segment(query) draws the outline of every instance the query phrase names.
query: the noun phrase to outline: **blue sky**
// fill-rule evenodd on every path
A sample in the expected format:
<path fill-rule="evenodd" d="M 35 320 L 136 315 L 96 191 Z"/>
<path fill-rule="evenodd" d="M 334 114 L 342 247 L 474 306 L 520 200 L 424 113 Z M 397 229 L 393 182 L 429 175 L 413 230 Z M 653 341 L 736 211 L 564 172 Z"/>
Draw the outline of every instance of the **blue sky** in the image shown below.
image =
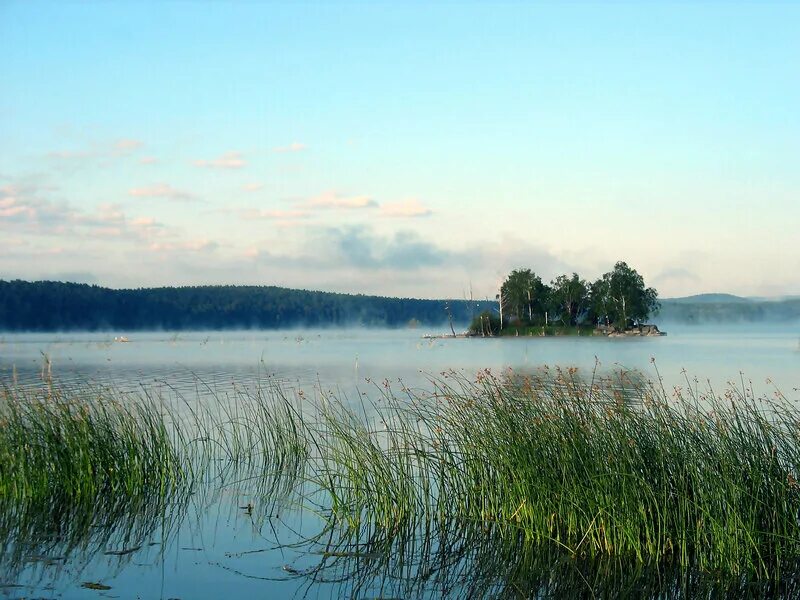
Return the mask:
<path fill-rule="evenodd" d="M 5 2 L 0 6 L 0 278 L 80 280 L 118 287 L 181 284 L 248 283 L 421 297 L 462 296 L 471 285 L 476 296 L 491 296 L 504 275 L 514 267 L 531 267 L 546 279 L 574 270 L 591 279 L 625 259 L 666 297 L 717 290 L 747 295 L 800 295 L 800 3 L 421 3 Z"/>

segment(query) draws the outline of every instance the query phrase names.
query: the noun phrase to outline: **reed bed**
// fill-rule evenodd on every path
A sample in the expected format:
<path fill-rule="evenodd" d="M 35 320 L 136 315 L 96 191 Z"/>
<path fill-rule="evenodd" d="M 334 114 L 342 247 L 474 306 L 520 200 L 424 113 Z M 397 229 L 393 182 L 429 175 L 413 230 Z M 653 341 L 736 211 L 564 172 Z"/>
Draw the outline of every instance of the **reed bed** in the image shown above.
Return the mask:
<path fill-rule="evenodd" d="M 154 538 L 163 549 L 191 511 L 197 515 L 214 503 L 228 486 L 246 486 L 259 501 L 259 508 L 265 510 L 293 492 L 305 466 L 305 439 L 292 429 L 303 421 L 295 418 L 285 396 L 257 389 L 244 398 L 235 389 L 229 398 L 220 393 L 210 402 L 190 401 L 173 388 L 145 389 L 136 394 L 99 386 L 64 386 L 48 379 L 42 386 L 0 386 L 0 574 L 15 577 L 34 566 L 62 568 L 69 560 L 77 570 L 94 556 L 109 553 L 127 561 L 150 546 Z"/>
<path fill-rule="evenodd" d="M 326 410 L 319 483 L 331 492 L 333 513 L 347 526 L 359 528 L 364 520 L 385 528 L 435 527 L 453 521 L 538 545 L 554 545 L 573 556 L 617 558 L 641 563 L 664 561 L 709 572 L 776 577 L 800 556 L 800 473 L 800 410 L 781 396 L 756 398 L 747 387 L 731 387 L 719 396 L 710 390 L 700 395 L 693 386 L 668 392 L 640 378 L 584 381 L 572 369 L 535 377 L 497 376 L 485 371 L 472 381 L 451 372 L 435 380 L 433 392 L 415 393 L 404 389 L 398 397 L 386 381 L 370 427 L 357 419 L 357 411 Z"/>
<path fill-rule="evenodd" d="M 211 401 L 190 400 L 174 388 L 156 390 L 145 388 L 138 394 L 100 386 L 64 387 L 52 382 L 40 387 L 0 387 L 0 500 L 22 500 L 57 497 L 79 504 L 84 498 L 138 496 L 144 490 L 156 497 L 168 497 L 180 490 L 215 481 L 220 482 L 237 475 L 259 473 L 265 478 L 275 475 L 301 477 L 309 451 L 302 418 L 286 395 L 276 388 L 234 389 L 213 395 Z"/>
<path fill-rule="evenodd" d="M 0 499 L 21 501 L 38 498 L 58 499 L 76 504 L 102 497 L 140 496 L 143 489 L 157 497 L 169 496 L 186 476 L 180 448 L 180 429 L 171 427 L 158 406 L 144 398 L 129 397 L 123 402 L 110 391 L 101 389 L 73 390 L 50 387 L 44 388 L 0 388 Z"/>
<path fill-rule="evenodd" d="M 355 399 L 319 390 L 314 399 L 271 386 L 251 388 L 236 386 L 204 403 L 185 398 L 177 392 L 116 395 L 102 390 L 69 390 L 50 385 L 37 390 L 4 388 L 0 395 L 0 507 L 30 502 L 86 510 L 103 507 L 123 521 L 125 510 L 135 511 L 232 483 L 263 498 L 262 505 L 290 496 L 330 522 L 322 537 L 376 530 L 392 542 L 409 545 L 433 532 L 471 532 L 466 540 L 489 538 L 502 547 L 519 545 L 582 560 L 613 560 L 623 564 L 657 565 L 706 573 L 774 580 L 796 573 L 800 553 L 800 409 L 779 394 L 758 398 L 748 386 L 731 386 L 719 395 L 710 389 L 700 394 L 696 384 L 670 390 L 631 374 L 582 379 L 574 368 L 528 375 L 480 373 L 474 379 L 451 371 L 431 379 L 428 388 L 416 390 L 386 380 Z"/>

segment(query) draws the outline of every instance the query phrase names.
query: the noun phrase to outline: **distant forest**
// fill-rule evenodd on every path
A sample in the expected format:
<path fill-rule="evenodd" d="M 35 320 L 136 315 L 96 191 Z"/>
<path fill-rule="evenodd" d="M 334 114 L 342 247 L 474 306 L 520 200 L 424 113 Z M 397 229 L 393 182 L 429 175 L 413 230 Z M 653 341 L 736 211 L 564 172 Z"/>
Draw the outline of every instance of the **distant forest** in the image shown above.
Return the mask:
<path fill-rule="evenodd" d="M 456 331 L 464 330 L 473 317 L 487 310 L 497 312 L 498 303 L 494 301 L 428 300 L 344 294 L 291 289 L 269 286 L 209 286 L 126 289 L 119 290 L 77 283 L 9 281 L 0 280 L 0 331 L 119 330 L 125 331 L 155 329 L 171 330 L 260 328 L 269 329 L 299 326 L 315 327 L 363 325 L 369 326 L 400 327 L 411 325 L 446 326 L 451 315 Z M 761 321 L 786 323 L 800 321 L 800 298 L 778 301 L 749 299 L 716 294 L 663 300 L 655 320 L 659 322 L 710 323 L 753 322 Z"/>
<path fill-rule="evenodd" d="M 447 324 L 451 316 L 456 329 L 464 329 L 474 315 L 497 306 L 496 301 L 430 300 L 344 294 L 291 289 L 269 286 L 205 286 L 126 289 L 111 289 L 93 285 L 44 281 L 36 282 L 0 280 L 0 331 L 119 330 L 123 331 L 157 329 L 175 330 L 204 329 L 214 330 L 248 328 L 272 329 L 299 326 L 315 327 L 359 325 L 393 327 Z"/>

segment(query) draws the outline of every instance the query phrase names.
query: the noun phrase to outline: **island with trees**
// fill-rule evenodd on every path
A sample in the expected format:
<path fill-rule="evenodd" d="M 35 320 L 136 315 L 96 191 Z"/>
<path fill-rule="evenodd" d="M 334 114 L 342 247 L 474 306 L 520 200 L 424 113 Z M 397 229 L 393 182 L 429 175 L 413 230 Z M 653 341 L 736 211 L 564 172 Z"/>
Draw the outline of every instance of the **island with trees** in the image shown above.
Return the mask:
<path fill-rule="evenodd" d="M 513 270 L 504 281 L 497 296 L 498 311 L 486 310 L 473 319 L 468 332 L 471 336 L 522 335 L 663 335 L 655 325 L 647 324 L 649 317 L 657 312 L 660 306 L 657 291 L 651 287 L 646 287 L 642 276 L 625 262 L 617 262 L 612 270 L 593 282 L 588 282 L 575 273 L 559 276 L 547 284 L 530 268 Z"/>

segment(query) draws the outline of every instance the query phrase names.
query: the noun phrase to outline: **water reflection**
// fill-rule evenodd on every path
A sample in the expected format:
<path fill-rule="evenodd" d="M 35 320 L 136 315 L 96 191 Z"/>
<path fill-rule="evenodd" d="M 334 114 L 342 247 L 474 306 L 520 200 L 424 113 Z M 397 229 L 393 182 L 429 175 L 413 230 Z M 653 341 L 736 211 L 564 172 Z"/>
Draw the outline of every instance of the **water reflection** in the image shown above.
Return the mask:
<path fill-rule="evenodd" d="M 64 381 L 93 381 L 133 387 L 156 380 L 178 382 L 193 374 L 207 381 L 257 380 L 269 375 L 290 385 L 309 386 L 318 382 L 352 390 L 369 377 L 376 380 L 402 378 L 410 385 L 420 382 L 419 370 L 433 373 L 451 369 L 464 370 L 468 375 L 480 369 L 535 369 L 546 364 L 577 368 L 590 373 L 598 359 L 605 369 L 636 369 L 654 378 L 650 360 L 654 356 L 667 385 L 683 385 L 683 371 L 720 387 L 730 380 L 738 381 L 742 371 L 759 386 L 768 377 L 786 393 L 800 387 L 800 347 L 796 328 L 772 326 L 682 327 L 671 325 L 668 337 L 610 339 L 601 337 L 495 338 L 423 340 L 417 330 L 317 330 L 213 332 L 182 332 L 177 336 L 166 332 L 70 334 L 7 334 L 0 336 L 0 376 L 4 379 L 36 380 L 41 374 L 43 354 L 50 358 L 53 375 Z M 130 343 L 114 343 L 114 336 L 128 335 Z"/>
<path fill-rule="evenodd" d="M 228 575 L 226 589 L 247 589 L 251 594 L 271 596 L 277 589 L 294 598 L 621 598 L 654 599 L 797 597 L 800 593 L 799 565 L 788 565 L 782 577 L 765 581 L 686 570 L 668 562 L 656 564 L 573 556 L 554 545 L 534 545 L 470 523 L 450 523 L 447 527 L 404 530 L 371 527 L 355 530 L 330 523 L 308 539 L 298 539 L 293 524 L 276 522 L 274 511 L 279 505 L 254 499 L 253 506 L 263 506 L 261 513 L 252 515 L 251 525 L 260 529 L 263 548 L 227 553 L 222 561 L 209 562 L 207 568 L 223 568 Z M 5 584 L 15 582 L 6 595 L 15 589 L 44 592 L 59 590 L 59 597 L 78 597 L 78 585 L 97 584 L 99 589 L 125 569 L 131 569 L 152 580 L 163 576 L 164 562 L 186 520 L 198 519 L 198 514 L 183 500 L 165 505 L 129 505 L 113 514 L 74 509 L 67 515 L 31 507 L 26 509 L 2 507 L 0 531 L 6 540 L 0 567 Z M 248 507 L 221 503 L 205 507 L 205 511 L 237 508 L 245 514 Z M 180 549 L 186 554 L 200 554 L 203 548 L 184 540 Z M 215 598 L 215 591 L 196 590 L 192 598 Z M 199 520 L 193 526 L 208 527 Z"/>
<path fill-rule="evenodd" d="M 52 497 L 20 502 L 7 500 L 0 501 L 0 550 L 0 587 L 6 593 L 17 589 L 35 592 L 58 591 L 59 597 L 81 597 L 79 588 L 98 591 L 110 589 L 114 579 L 139 581 L 132 589 L 154 587 L 167 564 L 179 551 L 186 576 L 192 571 L 187 557 L 204 557 L 209 537 L 217 537 L 213 529 L 222 527 L 219 541 L 224 544 L 235 543 L 235 537 L 245 528 L 269 545 L 266 551 L 298 550 L 296 511 L 301 502 L 302 486 L 299 470 L 292 466 L 280 472 L 233 466 L 226 462 L 224 466 L 198 483 L 179 486 L 166 495 L 160 490 L 142 489 L 140 493 L 97 496 L 78 503 Z M 236 552 L 227 552 L 226 557 L 243 555 Z"/>
<path fill-rule="evenodd" d="M 191 495 L 188 490 L 179 491 L 168 498 L 143 490 L 141 494 L 94 497 L 77 504 L 55 497 L 38 499 L 25 502 L 3 500 L 0 504 L 0 537 L 3 541 L 0 567 L 4 580 L 23 587 L 42 588 L 61 578 L 80 579 L 90 564 L 105 563 L 107 573 L 123 569 L 133 560 L 141 561 L 168 546 L 175 532 L 186 517 Z M 87 577 L 98 578 L 98 573 L 94 570 Z"/>
<path fill-rule="evenodd" d="M 337 530 L 335 523 L 314 545 L 309 545 L 306 557 L 317 556 L 317 562 L 295 566 L 288 570 L 300 585 L 295 597 L 414 598 L 625 598 L 656 599 L 797 597 L 800 592 L 799 565 L 788 566 L 785 576 L 767 581 L 754 581 L 746 577 L 727 576 L 681 568 L 669 562 L 653 563 L 574 556 L 555 545 L 533 545 L 520 538 L 510 539 L 482 526 L 451 522 L 447 527 L 406 530 L 375 528 Z"/>

